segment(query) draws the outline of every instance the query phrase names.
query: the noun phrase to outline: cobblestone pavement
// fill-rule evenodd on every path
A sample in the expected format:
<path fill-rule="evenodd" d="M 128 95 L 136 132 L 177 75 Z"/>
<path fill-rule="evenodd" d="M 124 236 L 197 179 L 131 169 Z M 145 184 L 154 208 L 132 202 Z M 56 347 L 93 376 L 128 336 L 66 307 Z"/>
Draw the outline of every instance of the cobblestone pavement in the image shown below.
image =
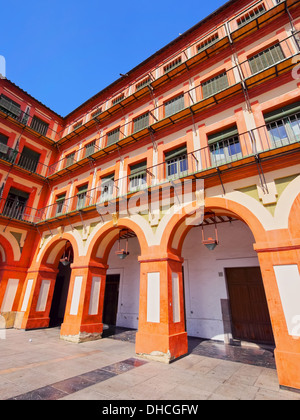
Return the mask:
<path fill-rule="evenodd" d="M 60 340 L 58 327 L 48 329 L 27 331 L 11 329 L 7 330 L 5 339 L 0 339 L 0 399 L 47 400 L 139 400 L 147 401 L 160 400 L 171 401 L 196 400 L 300 400 L 300 393 L 280 389 L 272 350 L 255 347 L 245 348 L 225 345 L 221 343 L 193 338 L 189 338 L 189 351 L 188 355 L 168 365 L 138 357 L 135 353 L 135 331 L 120 329 L 106 331 L 102 340 L 76 344 Z"/>

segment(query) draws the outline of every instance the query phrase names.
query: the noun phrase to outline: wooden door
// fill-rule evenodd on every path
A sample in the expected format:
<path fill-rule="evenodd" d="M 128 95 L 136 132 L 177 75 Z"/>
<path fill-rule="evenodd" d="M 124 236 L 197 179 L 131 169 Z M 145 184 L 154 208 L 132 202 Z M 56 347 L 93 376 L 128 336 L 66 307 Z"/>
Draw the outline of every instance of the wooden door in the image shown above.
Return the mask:
<path fill-rule="evenodd" d="M 103 323 L 109 325 L 116 325 L 117 314 L 118 308 L 119 286 L 120 282 L 120 274 L 114 275 L 107 275 L 106 278 L 105 294 L 104 301 L 103 319 Z"/>
<path fill-rule="evenodd" d="M 270 318 L 262 279 L 259 267 L 243 267 L 241 268 L 230 268 L 226 269 L 226 273 L 232 320 L 233 338 L 260 343 L 269 344 L 274 344 L 274 340 Z"/>

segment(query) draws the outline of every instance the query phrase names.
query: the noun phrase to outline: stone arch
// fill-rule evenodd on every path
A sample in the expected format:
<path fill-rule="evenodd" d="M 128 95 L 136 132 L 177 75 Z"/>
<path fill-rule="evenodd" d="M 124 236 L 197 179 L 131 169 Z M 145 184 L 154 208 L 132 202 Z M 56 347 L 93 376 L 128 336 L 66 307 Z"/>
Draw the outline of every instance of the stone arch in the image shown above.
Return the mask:
<path fill-rule="evenodd" d="M 44 246 L 41 251 L 37 257 L 37 264 L 41 266 L 45 266 L 56 267 L 58 266 L 60 256 L 63 251 L 66 241 L 70 242 L 72 246 L 74 255 L 74 259 L 79 260 L 79 251 L 77 242 L 74 236 L 68 233 L 64 233 L 63 235 L 57 235 L 50 239 Z"/>

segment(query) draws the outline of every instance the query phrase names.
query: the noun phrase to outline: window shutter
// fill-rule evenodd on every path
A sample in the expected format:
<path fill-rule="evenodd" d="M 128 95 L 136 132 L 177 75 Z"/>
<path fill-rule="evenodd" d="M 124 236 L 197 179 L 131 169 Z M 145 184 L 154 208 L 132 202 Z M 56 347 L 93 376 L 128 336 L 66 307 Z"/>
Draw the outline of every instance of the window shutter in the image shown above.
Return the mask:
<path fill-rule="evenodd" d="M 165 116 L 167 117 L 180 111 L 183 109 L 184 109 L 184 96 L 182 93 L 181 95 L 165 103 Z"/>
<path fill-rule="evenodd" d="M 118 141 L 119 141 L 120 129 L 118 128 L 114 130 L 107 134 L 107 146 L 108 146 Z"/>
<path fill-rule="evenodd" d="M 278 109 L 269 113 L 264 114 L 264 118 L 266 123 L 269 123 L 300 112 L 300 102 L 297 102 L 292 104 L 285 107 L 278 108 Z"/>
<path fill-rule="evenodd" d="M 230 86 L 229 85 L 228 80 L 226 72 L 223 73 L 207 81 L 202 84 L 203 94 L 203 98 L 207 98 L 225 89 Z"/>
<path fill-rule="evenodd" d="M 281 48 L 280 44 L 277 44 L 263 51 L 249 59 L 249 63 L 251 71 L 254 74 L 267 68 L 279 62 L 285 58 L 285 57 Z"/>
<path fill-rule="evenodd" d="M 182 146 L 184 147 L 181 147 L 171 151 L 165 153 L 165 161 L 170 160 L 180 156 L 183 156 L 187 154 L 187 150 L 186 146 Z"/>
<path fill-rule="evenodd" d="M 130 166 L 130 175 L 135 175 L 142 172 L 145 172 L 147 168 L 147 161 L 144 161 L 137 164 Z"/>
<path fill-rule="evenodd" d="M 147 114 L 144 114 L 137 118 L 132 121 L 134 122 L 133 131 L 134 133 L 143 129 L 149 126 L 149 112 L 145 113 Z"/>
<path fill-rule="evenodd" d="M 209 145 L 234 137 L 238 135 L 238 131 L 236 126 L 233 127 L 227 130 L 213 134 L 208 136 L 208 145 Z"/>

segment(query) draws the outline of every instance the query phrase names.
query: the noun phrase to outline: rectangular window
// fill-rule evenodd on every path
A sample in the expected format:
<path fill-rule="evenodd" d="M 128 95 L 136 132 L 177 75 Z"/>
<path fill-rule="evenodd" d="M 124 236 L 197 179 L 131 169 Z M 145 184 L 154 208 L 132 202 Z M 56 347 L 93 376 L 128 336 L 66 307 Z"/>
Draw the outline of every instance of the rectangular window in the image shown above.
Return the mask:
<path fill-rule="evenodd" d="M 76 209 L 78 210 L 85 207 L 87 203 L 86 202 L 88 188 L 88 184 L 85 184 L 85 185 L 78 187 L 77 192 L 77 204 Z"/>
<path fill-rule="evenodd" d="M 21 105 L 16 102 L 12 100 L 8 97 L 2 94 L 0 97 L 0 110 L 4 112 L 12 117 L 16 119 L 19 119 L 21 116 Z"/>
<path fill-rule="evenodd" d="M 112 100 L 112 105 L 115 105 L 122 101 L 125 97 L 124 93 L 120 95 Z"/>
<path fill-rule="evenodd" d="M 249 63 L 252 74 L 258 73 L 259 72 L 267 68 L 272 66 L 281 61 L 284 60 L 285 57 L 281 47 L 279 43 L 275 45 L 266 49 L 258 54 L 257 54 L 249 59 Z"/>
<path fill-rule="evenodd" d="M 120 128 L 118 128 L 112 131 L 107 134 L 107 146 L 108 146 L 119 141 L 120 135 Z"/>
<path fill-rule="evenodd" d="M 113 198 L 114 190 L 114 174 L 112 174 L 101 179 L 101 202 L 103 202 L 111 200 Z"/>
<path fill-rule="evenodd" d="M 170 179 L 181 177 L 186 175 L 188 171 L 187 149 L 186 146 L 184 146 L 165 153 L 166 169 L 166 174 L 168 179 L 172 178 Z"/>
<path fill-rule="evenodd" d="M 226 72 L 223 73 L 203 83 L 202 84 L 203 97 L 204 99 L 214 95 L 215 94 L 229 87 L 228 79 L 227 76 Z"/>
<path fill-rule="evenodd" d="M 19 190 L 13 187 L 11 187 L 8 194 L 2 213 L 5 216 L 15 219 L 22 220 L 26 207 L 29 198 L 29 194 L 21 190 Z"/>
<path fill-rule="evenodd" d="M 102 112 L 102 108 L 99 109 L 91 114 L 91 117 L 94 118 L 98 117 Z"/>
<path fill-rule="evenodd" d="M 280 108 L 270 113 L 265 114 L 264 116 L 272 147 L 279 147 L 283 146 L 300 141 L 300 102 L 296 102 L 288 106 Z"/>
<path fill-rule="evenodd" d="M 136 91 L 138 91 L 142 89 L 146 86 L 147 86 L 151 83 L 151 79 L 152 78 L 148 77 L 144 79 L 140 82 L 136 84 Z"/>
<path fill-rule="evenodd" d="M 147 174 L 147 161 L 144 161 L 137 164 L 130 166 L 129 185 L 129 191 L 132 192 L 147 188 L 147 182 L 146 178 Z"/>
<path fill-rule="evenodd" d="M 75 130 L 80 127 L 82 126 L 83 122 L 84 121 L 80 121 L 73 126 L 73 130 Z"/>
<path fill-rule="evenodd" d="M 133 120 L 133 133 L 134 133 L 143 129 L 149 126 L 149 112 L 146 113 L 138 117 Z"/>
<path fill-rule="evenodd" d="M 65 203 L 66 193 L 60 195 L 58 195 L 56 199 L 56 213 L 55 215 L 57 216 L 62 214 L 65 213 Z"/>
<path fill-rule="evenodd" d="M 32 119 L 31 123 L 30 128 L 44 136 L 46 136 L 48 130 L 49 124 L 48 124 L 42 120 L 35 116 Z"/>
<path fill-rule="evenodd" d="M 171 62 L 166 65 L 163 69 L 164 69 L 164 73 L 166 73 L 175 68 L 179 66 L 182 62 L 182 58 L 180 57 L 177 58 Z"/>
<path fill-rule="evenodd" d="M 200 52 L 204 50 L 210 46 L 214 45 L 219 39 L 219 37 L 218 33 L 215 33 L 215 34 L 205 40 L 200 43 L 197 47 L 198 52 Z"/>
<path fill-rule="evenodd" d="M 219 133 L 208 136 L 208 143 L 210 151 L 211 159 L 212 166 L 218 166 L 223 164 L 232 162 L 242 158 L 242 153 L 241 146 L 239 140 L 238 131 L 236 127 L 226 130 Z"/>
<path fill-rule="evenodd" d="M 164 104 L 165 110 L 165 117 L 167 117 L 176 113 L 184 109 L 184 94 L 182 94 L 168 101 Z"/>
<path fill-rule="evenodd" d="M 94 141 L 93 141 L 87 145 L 85 147 L 85 157 L 87 157 L 93 154 L 95 151 L 96 140 Z"/>
<path fill-rule="evenodd" d="M 66 167 L 67 167 L 73 164 L 75 160 L 75 152 L 72 153 L 66 156 Z"/>
<path fill-rule="evenodd" d="M 251 10 L 246 13 L 240 18 L 237 21 L 238 27 L 241 27 L 252 21 L 261 15 L 266 12 L 266 10 L 264 4 L 262 4 L 257 7 Z"/>
<path fill-rule="evenodd" d="M 19 161 L 17 164 L 21 167 L 31 172 L 35 172 L 37 168 L 39 161 L 41 155 L 39 153 L 32 150 L 30 148 L 24 147 L 21 154 Z"/>

